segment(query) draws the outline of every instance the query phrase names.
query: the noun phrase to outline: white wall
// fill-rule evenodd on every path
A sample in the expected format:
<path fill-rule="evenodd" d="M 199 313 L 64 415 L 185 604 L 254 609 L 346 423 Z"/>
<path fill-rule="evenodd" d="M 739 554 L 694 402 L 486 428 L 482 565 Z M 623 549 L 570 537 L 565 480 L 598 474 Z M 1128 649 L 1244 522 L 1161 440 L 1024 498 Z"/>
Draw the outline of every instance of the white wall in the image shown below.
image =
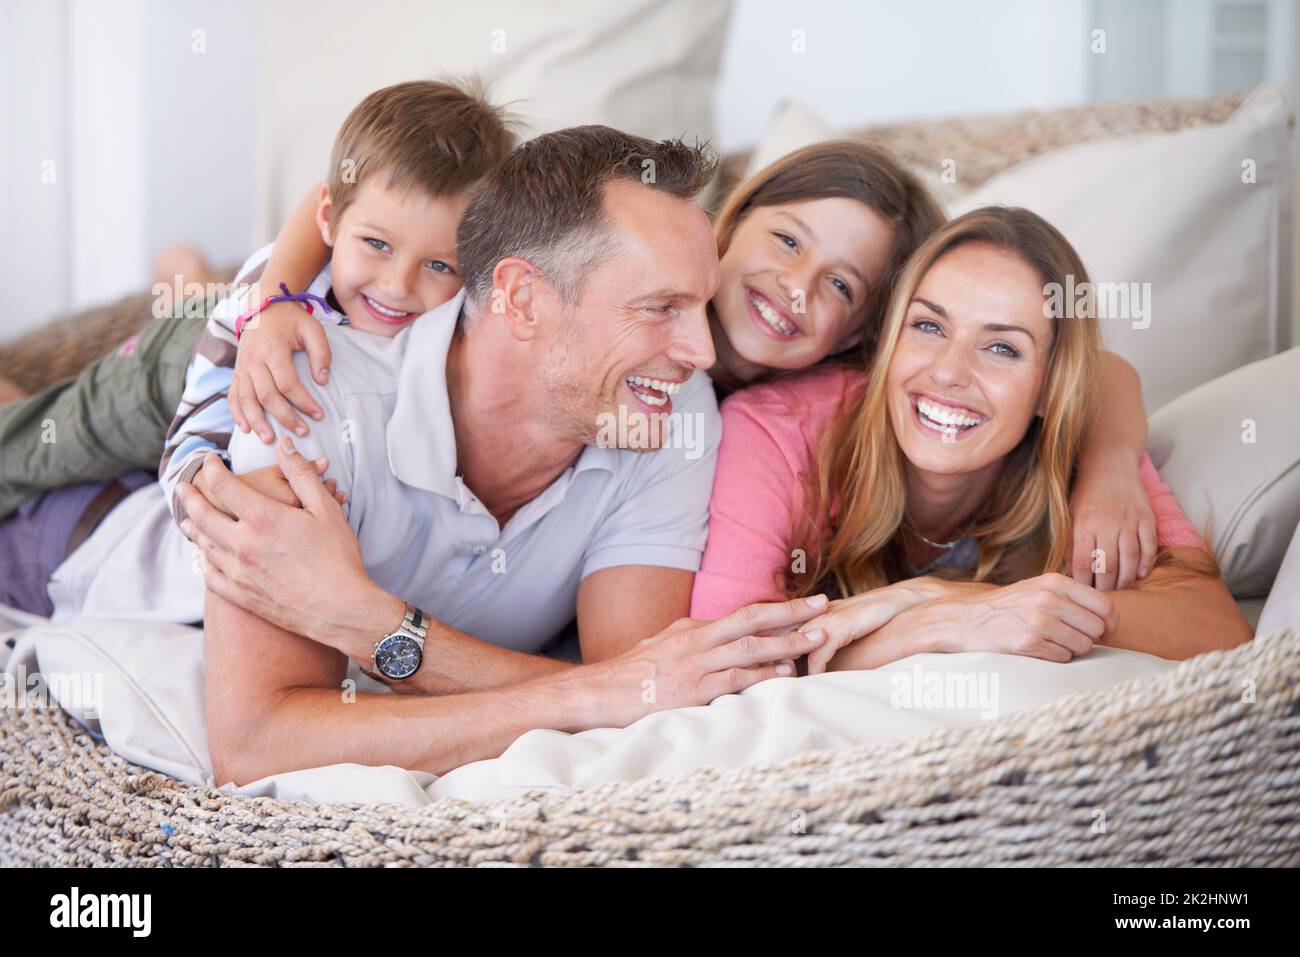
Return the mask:
<path fill-rule="evenodd" d="M 725 152 L 757 141 L 777 105 L 786 97 L 801 100 L 837 127 L 902 118 L 967 114 L 1084 103 L 1088 33 L 1084 0 L 807 0 L 796 5 L 785 0 L 737 0 L 724 54 L 718 98 L 718 144 Z M 792 49 L 794 30 L 804 30 L 806 53 Z"/>
<path fill-rule="evenodd" d="M 253 0 L 0 0 L 0 342 L 38 325 L 58 313 L 147 288 L 153 258 L 161 247 L 177 239 L 192 239 L 219 264 L 244 258 L 252 243 L 255 112 L 262 58 L 262 2 Z M 201 30 L 204 52 L 196 51 L 195 30 Z"/>

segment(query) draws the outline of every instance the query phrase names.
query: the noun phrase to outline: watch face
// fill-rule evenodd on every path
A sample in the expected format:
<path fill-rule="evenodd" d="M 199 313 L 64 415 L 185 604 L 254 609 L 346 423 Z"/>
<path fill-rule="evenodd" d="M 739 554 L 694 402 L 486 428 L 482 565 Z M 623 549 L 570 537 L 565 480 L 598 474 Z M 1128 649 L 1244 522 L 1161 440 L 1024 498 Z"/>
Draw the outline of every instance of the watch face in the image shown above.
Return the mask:
<path fill-rule="evenodd" d="M 377 648 L 374 655 L 377 668 L 385 676 L 392 679 L 406 678 L 415 672 L 421 662 L 422 654 L 419 644 L 413 639 L 404 635 L 393 635 L 384 639 Z"/>

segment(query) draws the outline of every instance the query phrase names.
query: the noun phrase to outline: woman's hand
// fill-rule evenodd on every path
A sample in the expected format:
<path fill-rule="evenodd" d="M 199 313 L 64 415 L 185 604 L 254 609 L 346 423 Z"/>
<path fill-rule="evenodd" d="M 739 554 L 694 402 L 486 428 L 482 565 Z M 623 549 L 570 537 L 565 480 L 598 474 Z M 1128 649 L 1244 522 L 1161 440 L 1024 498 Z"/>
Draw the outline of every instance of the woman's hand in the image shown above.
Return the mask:
<path fill-rule="evenodd" d="M 871 637 L 844 650 L 831 665 L 835 668 L 861 667 L 859 647 L 905 636 L 911 643 L 912 653 L 986 651 L 1024 655 L 1063 663 L 1089 652 L 1097 641 L 1114 632 L 1118 622 L 1111 598 L 1062 574 L 1050 573 L 1005 586 L 917 605 L 900 613 Z"/>
<path fill-rule="evenodd" d="M 262 410 L 269 411 L 281 425 L 300 436 L 307 435 L 308 427 L 295 412 L 294 406 L 316 419 L 323 418 L 323 411 L 299 380 L 292 357 L 294 352 L 306 349 L 316 382 L 323 385 L 327 381 L 331 351 L 321 322 L 295 303 L 281 302 L 270 305 L 246 323 L 240 337 L 228 401 L 234 420 L 243 432 L 255 431 L 265 444 L 270 444 L 275 436 Z"/>
<path fill-rule="evenodd" d="M 893 584 L 847 598 L 831 602 L 826 611 L 806 624 L 807 630 L 819 629 L 825 633 L 826 639 L 823 644 L 807 655 L 807 675 L 824 673 L 830 660 L 843 648 L 883 626 L 901 612 L 920 603 L 938 598 L 940 593 L 931 585 L 934 579 L 918 580 Z"/>
<path fill-rule="evenodd" d="M 208 455 L 201 470 L 202 482 L 177 487 L 186 516 L 182 530 L 199 547 L 208 590 L 284 629 L 334 647 L 353 657 L 374 642 L 374 608 L 388 596 L 372 582 L 364 565 L 358 541 L 344 517 L 340 505 L 321 481 L 315 465 L 293 449 L 291 440 L 284 436 L 276 446 L 278 463 L 301 507 L 291 507 L 264 495 L 237 479 L 215 455 Z"/>
<path fill-rule="evenodd" d="M 1081 470 L 1070 503 L 1073 537 L 1073 553 L 1070 566 L 1074 580 L 1102 591 L 1127 588 L 1148 575 L 1153 565 L 1157 550 L 1155 516 L 1136 467 L 1127 457 L 1121 457 L 1112 467 Z"/>
<path fill-rule="evenodd" d="M 986 593 L 998 587 L 989 583 L 941 579 L 933 576 L 920 576 L 831 603 L 827 612 L 808 625 L 825 631 L 828 637 L 825 644 L 807 657 L 807 675 L 823 673 L 841 650 L 882 628 L 896 616 L 913 607 L 938 600 Z M 881 659 L 881 654 L 891 654 L 878 644 L 872 650 L 873 664 L 858 667 L 876 667 L 887 662 Z M 898 645 L 896 657 L 914 653 Z"/>

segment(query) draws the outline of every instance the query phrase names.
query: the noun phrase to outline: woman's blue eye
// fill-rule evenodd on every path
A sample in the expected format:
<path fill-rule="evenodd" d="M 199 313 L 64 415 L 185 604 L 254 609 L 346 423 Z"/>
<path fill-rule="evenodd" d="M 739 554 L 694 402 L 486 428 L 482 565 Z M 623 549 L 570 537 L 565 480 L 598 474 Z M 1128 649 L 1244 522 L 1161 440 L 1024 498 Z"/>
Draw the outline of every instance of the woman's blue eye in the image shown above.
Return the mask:
<path fill-rule="evenodd" d="M 774 231 L 773 234 L 777 238 L 790 249 L 798 249 L 798 242 L 792 237 L 787 234 L 778 231 Z"/>
<path fill-rule="evenodd" d="M 1001 348 L 1007 350 L 1005 353 L 997 353 L 1010 358 L 1019 358 L 1020 354 L 1018 350 L 1006 343 L 995 343 L 991 348 L 995 350 Z"/>
<path fill-rule="evenodd" d="M 933 331 L 937 332 L 941 331 L 937 323 L 932 320 L 926 319 L 918 319 L 913 322 L 912 326 L 923 331 L 931 331 L 928 329 L 923 328 L 929 326 Z"/>
<path fill-rule="evenodd" d="M 387 251 L 388 247 L 387 243 L 381 240 L 374 238 L 365 238 L 365 242 L 369 244 L 374 248 L 380 251 Z"/>
<path fill-rule="evenodd" d="M 432 260 L 428 263 L 435 271 L 450 274 L 455 274 L 455 269 L 445 262 L 438 260 Z"/>

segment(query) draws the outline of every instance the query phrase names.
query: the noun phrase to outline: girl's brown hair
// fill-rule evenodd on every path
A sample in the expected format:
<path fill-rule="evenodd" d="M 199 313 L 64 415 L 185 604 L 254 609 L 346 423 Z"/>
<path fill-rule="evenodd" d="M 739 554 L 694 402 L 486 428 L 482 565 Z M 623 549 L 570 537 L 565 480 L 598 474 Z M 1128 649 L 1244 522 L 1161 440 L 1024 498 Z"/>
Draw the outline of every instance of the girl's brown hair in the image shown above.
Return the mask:
<path fill-rule="evenodd" d="M 719 259 L 725 257 L 735 231 L 743 218 L 756 208 L 829 198 L 857 199 L 884 219 L 893 228 L 893 240 L 884 273 L 867 293 L 862 341 L 826 357 L 821 363 L 845 363 L 859 366 L 874 352 L 882 311 L 900 269 L 920 243 L 945 220 L 941 207 L 919 179 L 882 148 L 853 140 L 830 140 L 802 148 L 774 162 L 738 185 L 715 216 L 714 229 Z M 714 381 L 726 392 L 747 384 L 715 374 Z M 764 381 L 789 373 L 773 372 Z"/>

